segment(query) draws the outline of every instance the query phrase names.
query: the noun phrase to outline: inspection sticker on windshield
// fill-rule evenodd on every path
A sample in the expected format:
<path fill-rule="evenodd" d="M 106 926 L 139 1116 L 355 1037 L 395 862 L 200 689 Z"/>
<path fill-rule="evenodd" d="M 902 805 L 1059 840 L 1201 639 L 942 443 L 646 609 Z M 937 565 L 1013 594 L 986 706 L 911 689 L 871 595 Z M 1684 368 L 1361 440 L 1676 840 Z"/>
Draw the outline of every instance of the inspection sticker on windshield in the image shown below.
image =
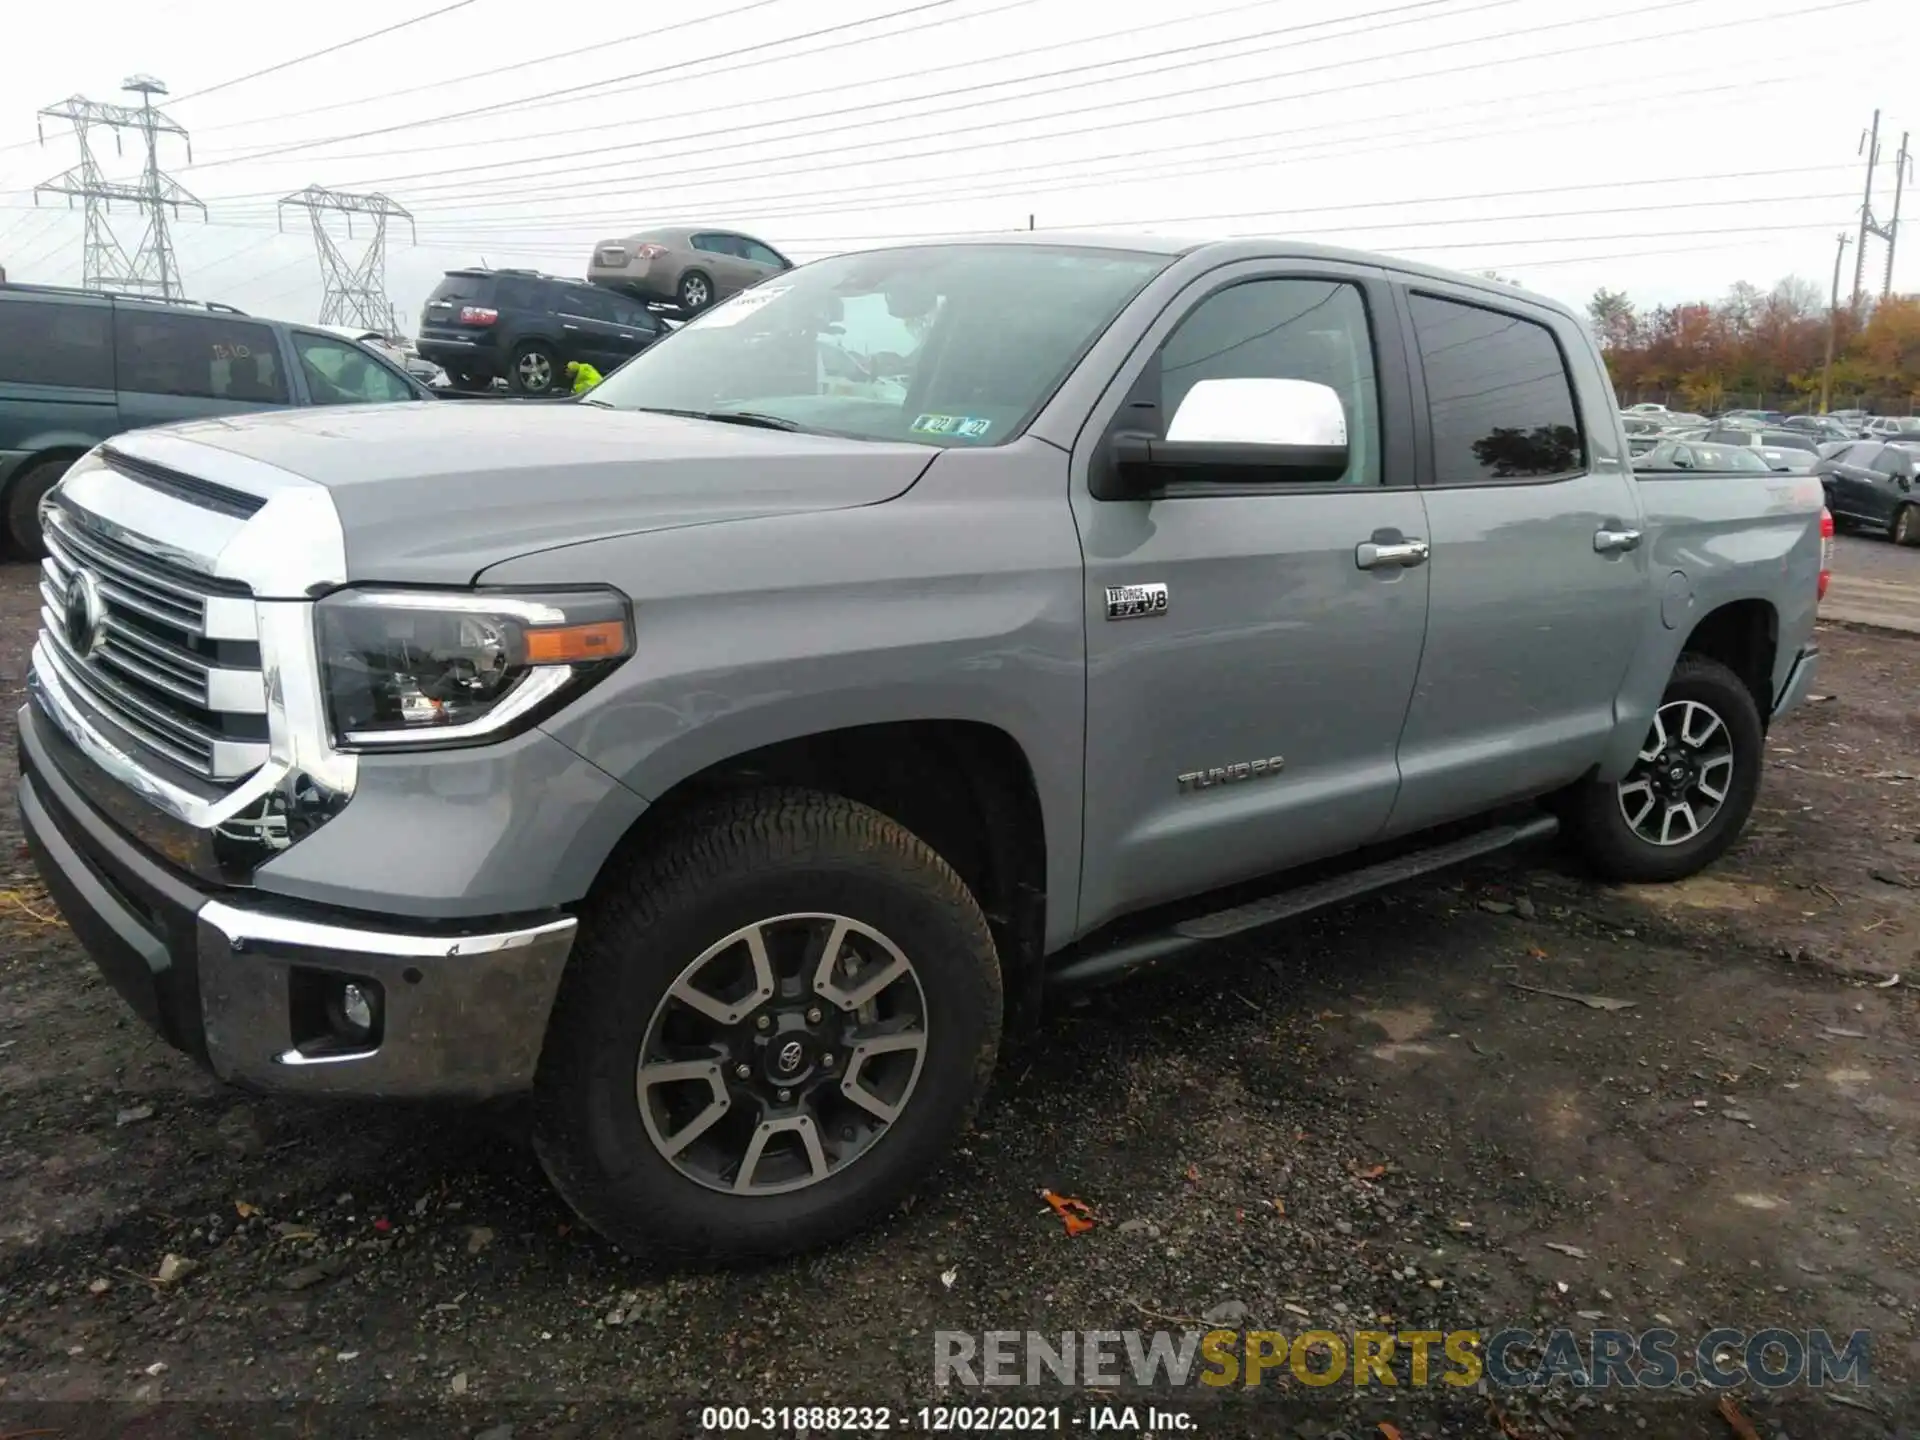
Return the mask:
<path fill-rule="evenodd" d="M 741 293 L 688 321 L 687 325 L 711 328 L 735 325 L 789 290 L 791 286 L 761 286 Z"/>
<path fill-rule="evenodd" d="M 977 439 L 984 437 L 990 428 L 991 422 L 989 418 L 935 414 L 920 414 L 914 420 L 910 428 L 915 433 L 953 436 L 958 438 Z"/>

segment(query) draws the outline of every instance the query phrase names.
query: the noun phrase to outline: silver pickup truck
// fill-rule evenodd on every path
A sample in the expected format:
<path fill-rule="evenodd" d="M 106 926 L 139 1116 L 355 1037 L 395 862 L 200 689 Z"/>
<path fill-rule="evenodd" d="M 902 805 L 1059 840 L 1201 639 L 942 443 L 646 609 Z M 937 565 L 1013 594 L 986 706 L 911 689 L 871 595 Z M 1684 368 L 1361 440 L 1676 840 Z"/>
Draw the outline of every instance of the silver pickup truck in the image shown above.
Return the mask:
<path fill-rule="evenodd" d="M 1589 334 L 1566 308 L 1507 286 L 1361 254 L 1278 243 L 1034 238 L 884 249 L 811 263 L 719 305 L 631 361 L 577 405 L 375 407 L 215 420 L 120 436 L 75 464 L 45 505 L 44 624 L 20 726 L 21 808 L 44 882 L 112 985 L 165 1038 L 235 1084 L 301 1095 L 487 1097 L 531 1091 L 538 1154 L 565 1199 L 601 1232 L 634 1251 L 723 1258 L 789 1251 L 842 1235 L 883 1211 L 940 1161 L 984 1093 L 1006 1026 L 1030 1016 L 1043 991 L 1162 961 L 1334 900 L 1564 830 L 1602 876 L 1658 882 L 1698 872 L 1734 842 L 1755 803 L 1767 724 L 1806 693 L 1827 550 L 1819 481 L 1784 474 L 1634 478 L 1613 393 Z"/>

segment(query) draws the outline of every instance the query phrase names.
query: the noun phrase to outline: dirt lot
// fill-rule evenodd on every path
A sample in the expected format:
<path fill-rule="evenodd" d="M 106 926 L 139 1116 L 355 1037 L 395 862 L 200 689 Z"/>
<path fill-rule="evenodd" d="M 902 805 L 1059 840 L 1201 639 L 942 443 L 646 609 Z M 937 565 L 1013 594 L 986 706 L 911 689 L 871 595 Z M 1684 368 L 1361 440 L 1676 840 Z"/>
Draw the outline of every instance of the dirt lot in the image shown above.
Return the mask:
<path fill-rule="evenodd" d="M 1205 1436 L 1486 1436 L 1860 1437 L 1911 1434 L 1920 1364 L 1920 999 L 1920 638 L 1827 626 L 1821 698 L 1775 732 L 1771 772 L 1749 837 L 1711 876 L 1662 892 L 1603 891 L 1547 856 L 1352 906 L 1165 976 L 1142 978 L 1063 1007 L 1010 1057 L 976 1136 L 885 1230 L 830 1253 L 755 1272 L 653 1274 L 570 1225 L 505 1116 L 255 1101 L 221 1089 L 136 1026 L 79 953 L 17 855 L 18 821 L 5 805 L 0 994 L 0 1434 L 574 1436 L 695 1433 L 701 1404 L 864 1400 L 898 1407 L 932 1398 L 933 1330 L 1182 1328 L 1204 1314 L 1255 1327 L 1477 1328 L 1668 1324 L 1689 1338 L 1716 1324 L 1873 1331 L 1872 1385 L 1842 1396 L 1739 1394 L 1744 1433 L 1705 1394 L 1509 1396 L 1286 1386 L 1257 1395 L 1161 1395 Z M 0 676 L 10 728 L 34 611 L 30 570 L 0 567 Z M 1042 1186 L 1086 1200 L 1099 1223 L 1073 1238 L 1036 1198 Z M 1525 986 L 1631 1000 L 1632 1008 L 1594 1009 Z M 1074 1413 L 1116 1395 L 1052 1394 Z"/>

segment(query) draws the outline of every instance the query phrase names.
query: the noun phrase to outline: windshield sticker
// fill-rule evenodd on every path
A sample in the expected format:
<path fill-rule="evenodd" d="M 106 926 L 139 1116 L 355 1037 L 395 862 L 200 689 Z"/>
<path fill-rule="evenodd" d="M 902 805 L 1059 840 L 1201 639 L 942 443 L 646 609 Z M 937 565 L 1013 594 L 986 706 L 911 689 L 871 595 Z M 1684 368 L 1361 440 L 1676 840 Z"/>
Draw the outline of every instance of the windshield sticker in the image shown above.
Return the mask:
<path fill-rule="evenodd" d="M 731 326 L 739 323 L 764 306 L 789 290 L 791 286 L 762 286 L 744 292 L 688 320 L 682 328 L 694 326 L 709 328 Z"/>
<path fill-rule="evenodd" d="M 935 414 L 921 414 L 914 419 L 910 428 L 914 433 L 949 436 L 967 439 L 980 439 L 986 435 L 992 423 L 989 418 Z"/>

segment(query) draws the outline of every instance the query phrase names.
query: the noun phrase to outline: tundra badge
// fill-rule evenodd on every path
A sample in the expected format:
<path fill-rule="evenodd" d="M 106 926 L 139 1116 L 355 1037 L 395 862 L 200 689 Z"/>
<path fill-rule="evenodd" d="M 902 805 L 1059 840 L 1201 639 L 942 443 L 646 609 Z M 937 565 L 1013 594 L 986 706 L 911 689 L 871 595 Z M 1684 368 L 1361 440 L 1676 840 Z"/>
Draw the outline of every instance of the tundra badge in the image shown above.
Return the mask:
<path fill-rule="evenodd" d="M 1275 756 L 1180 774 L 1177 778 L 1178 787 L 1183 792 L 1192 793 L 1203 789 L 1255 779 L 1270 777 L 1281 773 L 1284 767 L 1284 757 Z"/>
<path fill-rule="evenodd" d="M 1156 616 L 1167 613 L 1169 602 L 1168 586 L 1163 583 L 1150 583 L 1105 587 L 1107 617 L 1109 621 Z"/>

